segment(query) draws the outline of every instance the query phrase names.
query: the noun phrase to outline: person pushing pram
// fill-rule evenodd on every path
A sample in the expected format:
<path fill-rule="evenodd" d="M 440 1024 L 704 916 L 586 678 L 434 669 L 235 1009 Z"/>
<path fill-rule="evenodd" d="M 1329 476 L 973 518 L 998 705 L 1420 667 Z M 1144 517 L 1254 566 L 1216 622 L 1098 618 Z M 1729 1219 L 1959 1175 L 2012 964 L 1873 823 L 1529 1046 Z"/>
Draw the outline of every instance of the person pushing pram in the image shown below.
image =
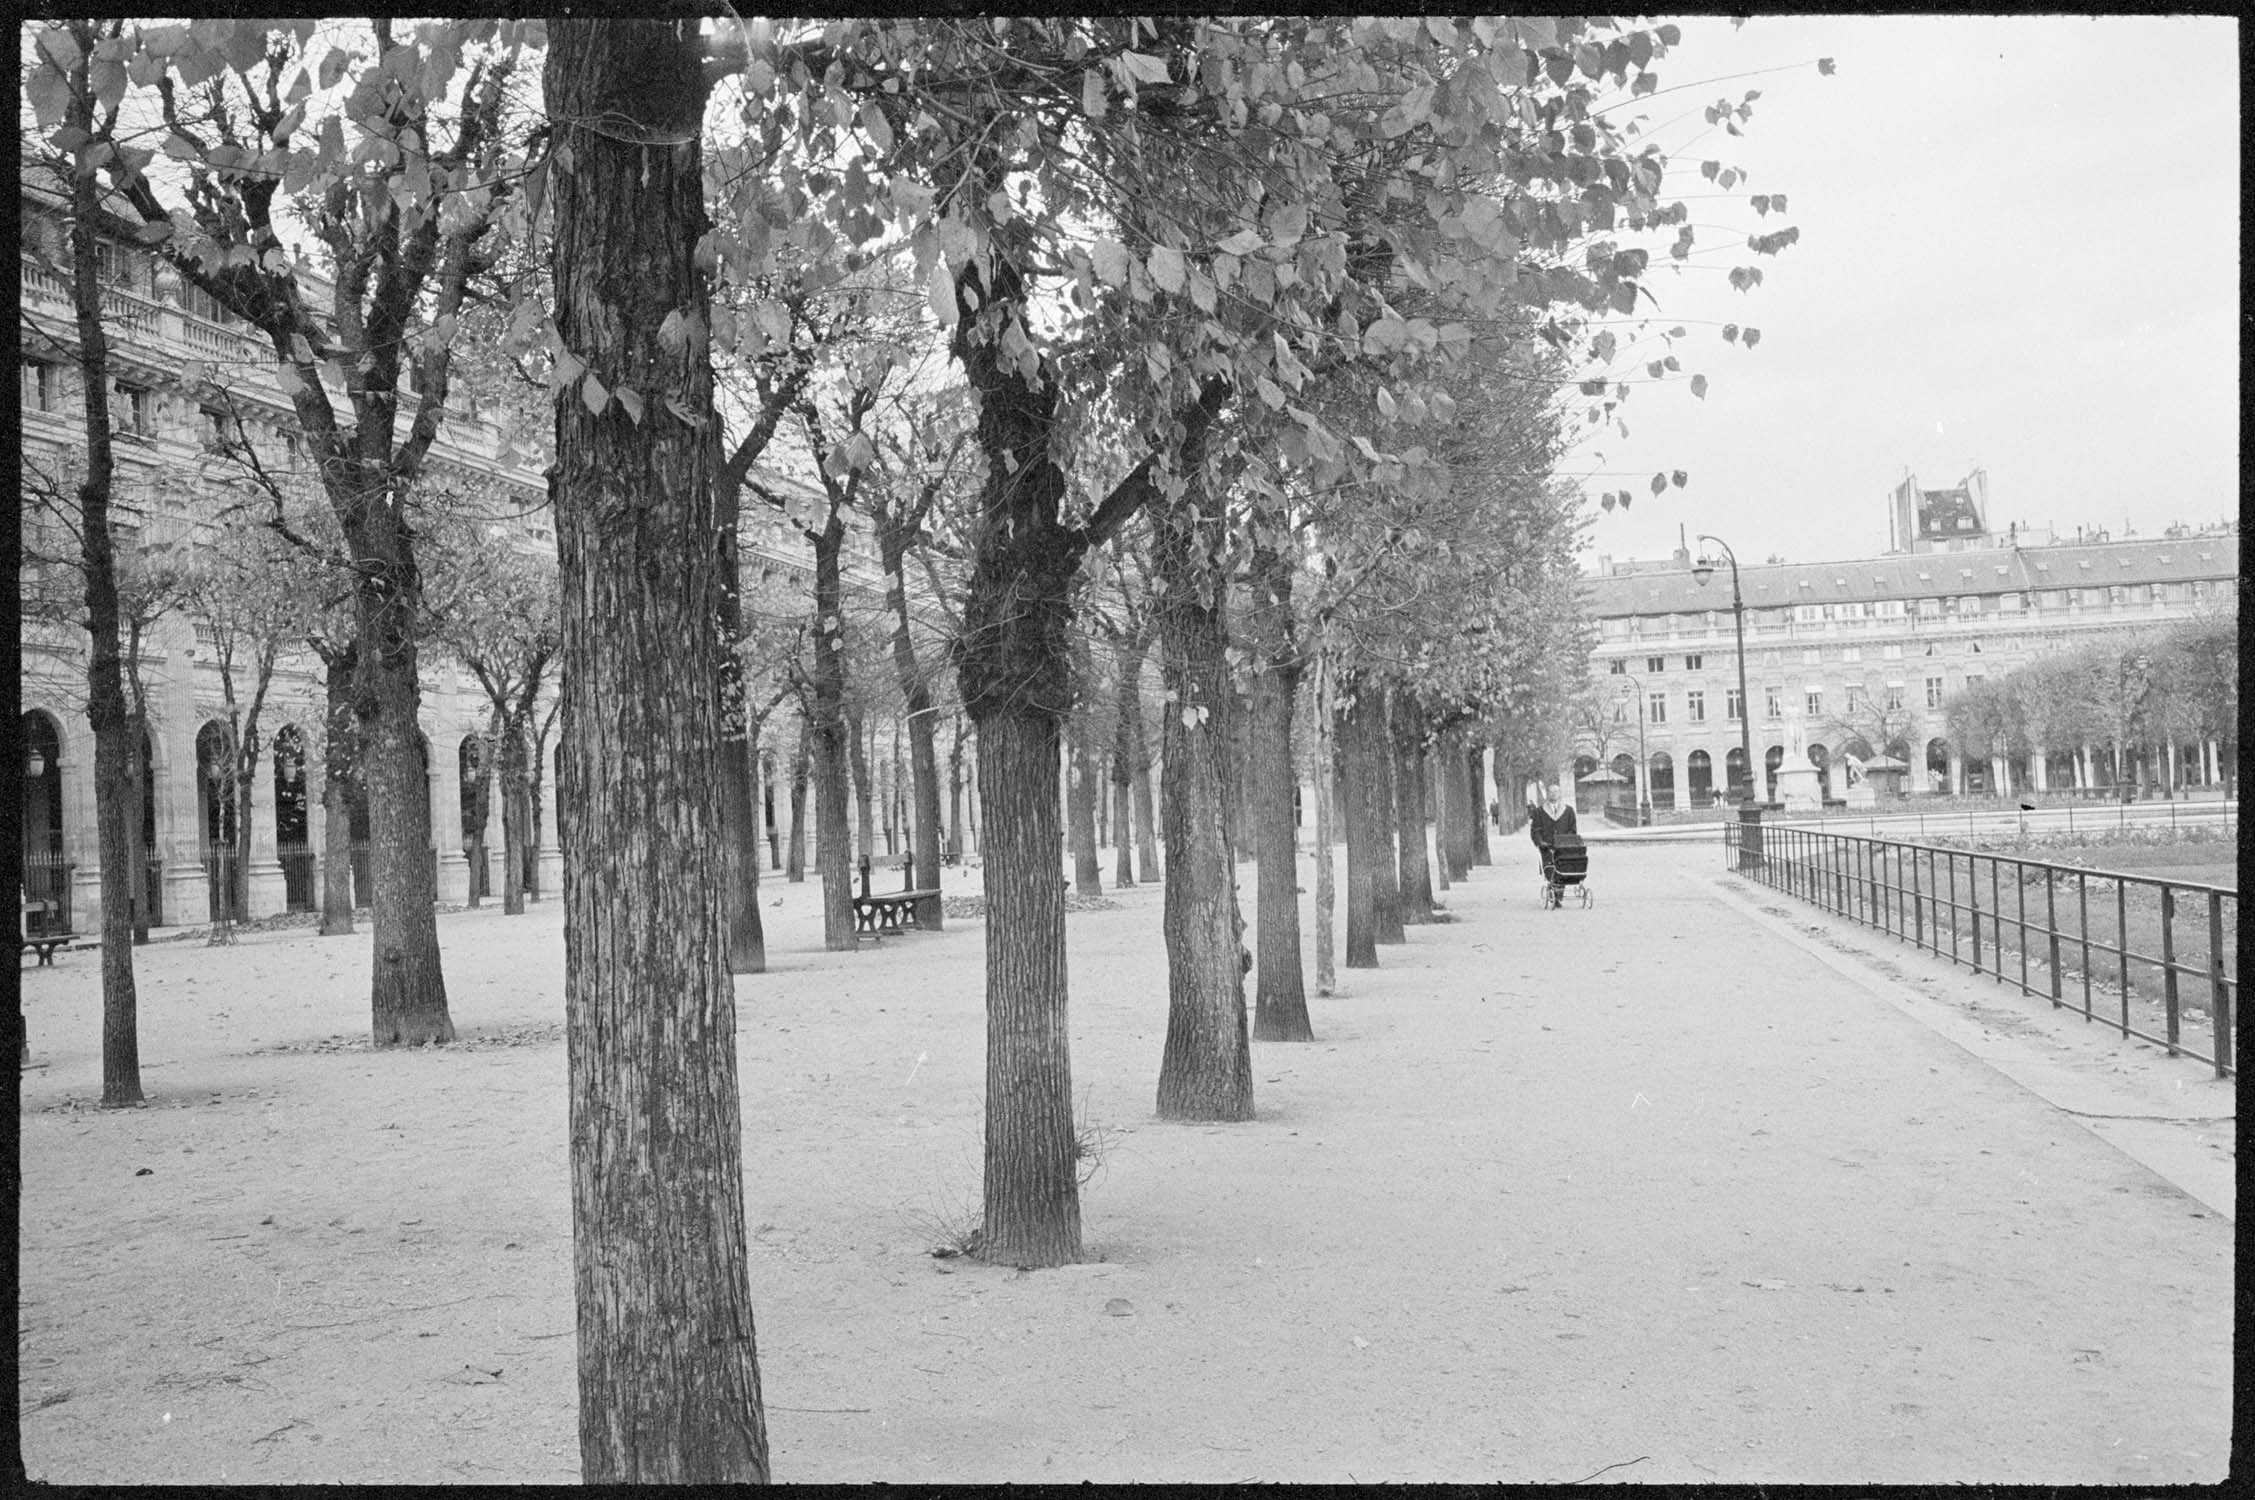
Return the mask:
<path fill-rule="evenodd" d="M 1559 784 L 1553 781 L 1542 784 L 1542 801 L 1529 809 L 1528 825 L 1531 839 L 1538 849 L 1544 885 L 1544 906 L 1555 909 L 1562 906 L 1565 887 L 1576 887 L 1583 905 L 1591 904 L 1589 892 L 1582 884 L 1587 871 L 1587 849 L 1580 837 L 1575 809 L 1562 800 Z"/>

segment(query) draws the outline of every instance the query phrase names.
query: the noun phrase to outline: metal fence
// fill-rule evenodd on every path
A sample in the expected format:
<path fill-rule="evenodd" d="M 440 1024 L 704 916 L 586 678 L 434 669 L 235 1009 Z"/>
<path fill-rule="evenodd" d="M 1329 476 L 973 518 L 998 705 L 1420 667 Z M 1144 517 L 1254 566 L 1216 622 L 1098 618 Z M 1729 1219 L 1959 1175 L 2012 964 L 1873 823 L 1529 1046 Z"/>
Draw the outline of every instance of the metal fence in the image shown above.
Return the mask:
<path fill-rule="evenodd" d="M 285 894 L 285 910 L 293 912 L 307 912 L 317 908 L 316 876 L 317 868 L 316 857 L 309 842 L 282 842 L 277 845 L 277 856 L 284 880 Z"/>
<path fill-rule="evenodd" d="M 42 851 L 23 855 L 23 931 L 28 937 L 73 932 L 72 891 L 75 862 L 63 853 Z"/>
<path fill-rule="evenodd" d="M 2085 1021 L 2100 1020 L 2099 997 L 2109 1002 L 2105 1022 L 2122 1032 L 2212 1064 L 2220 1078 L 2235 1073 L 2232 1022 L 2236 1001 L 2237 891 L 2216 886 L 1942 847 L 1751 822 L 1727 829 L 1726 843 L 1740 872 L 1829 911 L 1873 927 L 2065 1008 L 2079 1002 Z M 2207 1054 L 2186 1044 L 2185 1025 L 2208 1022 L 2213 1041 Z"/>

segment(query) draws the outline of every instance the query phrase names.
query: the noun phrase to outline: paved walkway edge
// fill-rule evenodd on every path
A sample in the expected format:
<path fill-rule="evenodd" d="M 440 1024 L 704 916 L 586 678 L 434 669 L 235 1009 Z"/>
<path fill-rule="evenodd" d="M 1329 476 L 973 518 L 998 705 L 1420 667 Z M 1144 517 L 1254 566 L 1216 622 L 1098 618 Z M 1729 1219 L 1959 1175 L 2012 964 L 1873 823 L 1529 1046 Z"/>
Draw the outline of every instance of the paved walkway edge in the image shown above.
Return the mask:
<path fill-rule="evenodd" d="M 2232 1134 L 2233 1083 L 2213 1080 L 2201 1065 L 2186 1062 L 2187 1078 L 2206 1084 L 2177 1109 L 2159 1108 L 2150 1094 L 2126 1088 L 2044 1056 L 2019 1039 L 1989 1030 L 1948 1004 L 1874 971 L 1855 956 L 1815 940 L 1760 908 L 1757 892 L 1775 897 L 1808 921 L 1824 923 L 1842 934 L 1884 943 L 1897 963 L 1937 963 L 1921 951 L 1764 886 L 1746 884 L 1728 872 L 1686 876 L 1776 936 L 1796 946 L 1965 1051 L 2060 1112 L 2072 1122 L 2154 1172 L 2230 1222 L 2236 1222 L 2236 1163 L 2230 1154 L 2218 1161 L 2195 1136 L 2203 1129 Z M 1985 999 L 1996 999 L 1989 985 L 1945 964 L 1933 978 L 1970 987 Z"/>

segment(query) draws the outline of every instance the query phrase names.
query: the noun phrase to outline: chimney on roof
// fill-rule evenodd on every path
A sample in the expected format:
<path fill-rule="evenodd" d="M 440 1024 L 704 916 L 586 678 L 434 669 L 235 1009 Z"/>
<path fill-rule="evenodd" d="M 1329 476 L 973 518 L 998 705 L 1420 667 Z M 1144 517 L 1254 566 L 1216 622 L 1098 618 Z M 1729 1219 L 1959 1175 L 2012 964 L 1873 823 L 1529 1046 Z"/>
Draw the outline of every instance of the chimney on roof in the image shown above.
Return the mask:
<path fill-rule="evenodd" d="M 1672 555 L 1672 561 L 1678 570 L 1688 571 L 1691 561 L 1687 543 L 1685 539 L 1685 527 L 1679 523 L 1679 543 Z"/>

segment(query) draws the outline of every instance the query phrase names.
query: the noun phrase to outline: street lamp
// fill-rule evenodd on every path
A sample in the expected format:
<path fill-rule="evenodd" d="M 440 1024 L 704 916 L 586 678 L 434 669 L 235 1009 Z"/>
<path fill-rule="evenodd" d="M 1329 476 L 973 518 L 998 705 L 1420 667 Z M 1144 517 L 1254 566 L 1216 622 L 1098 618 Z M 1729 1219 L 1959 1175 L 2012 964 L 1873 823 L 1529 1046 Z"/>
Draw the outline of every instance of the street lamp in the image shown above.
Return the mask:
<path fill-rule="evenodd" d="M 1732 549 L 1718 538 L 1703 534 L 1698 540 L 1718 547 L 1729 564 L 1732 578 L 1732 605 L 1737 648 L 1742 764 L 1748 782 L 1746 800 L 1754 801 L 1755 773 L 1751 755 L 1751 705 L 1746 682 L 1744 627 L 1744 608 L 1738 567 Z M 1704 586 L 1714 574 L 1715 566 L 1711 559 L 1703 555 L 1691 570 L 1696 584 Z"/>
<path fill-rule="evenodd" d="M 1623 699 L 1634 697 L 1638 708 L 1639 750 L 1636 784 L 1636 803 L 1638 810 L 1638 826 L 1647 826 L 1650 822 L 1650 807 L 1648 787 L 1649 765 L 1646 751 L 1645 734 L 1644 700 L 1640 690 L 1635 684 L 1623 683 L 1620 694 Z"/>

